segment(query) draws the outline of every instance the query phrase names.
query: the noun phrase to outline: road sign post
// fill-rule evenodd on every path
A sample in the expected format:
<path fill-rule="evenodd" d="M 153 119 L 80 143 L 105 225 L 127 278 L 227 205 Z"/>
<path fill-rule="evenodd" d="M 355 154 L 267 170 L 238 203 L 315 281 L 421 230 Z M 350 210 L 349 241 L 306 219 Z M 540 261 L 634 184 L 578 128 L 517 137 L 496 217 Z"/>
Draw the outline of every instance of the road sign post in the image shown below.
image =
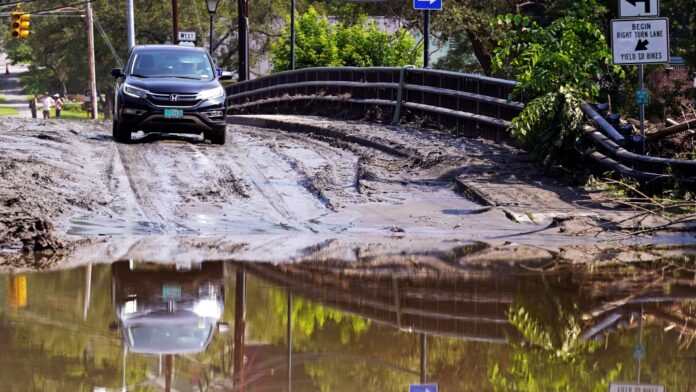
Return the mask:
<path fill-rule="evenodd" d="M 670 53 L 669 42 L 669 22 L 667 18 L 642 19 L 624 19 L 612 20 L 611 29 L 613 62 L 617 65 L 639 65 L 638 85 L 639 91 L 644 91 L 644 64 L 665 64 L 669 62 Z M 634 1 L 620 0 L 620 6 L 624 7 L 624 3 L 643 4 L 646 11 L 651 11 L 659 6 L 656 0 Z M 645 103 L 638 102 L 640 112 L 640 125 L 643 148 L 645 152 Z M 646 97 L 641 101 L 648 101 Z"/>
<path fill-rule="evenodd" d="M 442 10 L 442 0 L 413 0 L 413 8 L 416 10 L 420 10 L 424 11 L 424 26 L 423 30 L 424 40 L 424 49 L 423 68 L 429 68 L 429 55 L 430 47 L 429 43 L 430 29 L 430 11 L 438 11 Z"/>

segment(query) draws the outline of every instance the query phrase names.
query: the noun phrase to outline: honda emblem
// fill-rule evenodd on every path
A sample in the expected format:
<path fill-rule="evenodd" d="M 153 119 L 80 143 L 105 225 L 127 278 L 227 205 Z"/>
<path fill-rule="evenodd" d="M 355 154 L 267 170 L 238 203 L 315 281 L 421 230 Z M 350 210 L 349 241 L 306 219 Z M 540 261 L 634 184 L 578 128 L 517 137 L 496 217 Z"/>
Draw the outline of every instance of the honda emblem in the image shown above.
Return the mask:
<path fill-rule="evenodd" d="M 170 100 L 173 102 L 177 102 L 179 98 L 179 96 L 175 94 L 171 94 L 170 96 Z"/>

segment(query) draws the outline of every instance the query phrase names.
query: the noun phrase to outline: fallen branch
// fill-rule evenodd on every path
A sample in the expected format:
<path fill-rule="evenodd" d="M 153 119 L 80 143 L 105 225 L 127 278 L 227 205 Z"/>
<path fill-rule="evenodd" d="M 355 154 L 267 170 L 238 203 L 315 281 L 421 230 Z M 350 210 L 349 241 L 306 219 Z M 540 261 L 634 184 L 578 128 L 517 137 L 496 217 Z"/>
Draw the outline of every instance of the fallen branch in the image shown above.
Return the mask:
<path fill-rule="evenodd" d="M 649 140 L 653 141 L 659 140 L 690 129 L 692 126 L 696 126 L 696 119 L 693 119 L 679 124 L 664 128 L 661 130 L 646 135 Z"/>

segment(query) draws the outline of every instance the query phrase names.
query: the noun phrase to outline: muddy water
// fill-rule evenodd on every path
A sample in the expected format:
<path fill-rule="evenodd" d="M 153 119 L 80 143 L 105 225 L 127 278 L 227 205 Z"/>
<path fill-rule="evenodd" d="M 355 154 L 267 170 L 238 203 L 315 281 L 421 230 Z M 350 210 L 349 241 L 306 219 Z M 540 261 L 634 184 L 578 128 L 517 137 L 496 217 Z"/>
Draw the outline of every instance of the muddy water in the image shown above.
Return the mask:
<path fill-rule="evenodd" d="M 692 391 L 696 386 L 696 281 L 691 271 L 661 263 L 611 271 L 567 270 L 540 275 L 521 270 L 460 272 L 446 277 L 350 273 L 308 262 L 290 265 L 205 263 L 168 265 L 133 262 L 86 265 L 75 269 L 0 276 L 0 383 L 2 390 L 23 391 L 131 390 L 360 391 L 408 391 L 409 385 L 424 382 L 438 385 L 440 391 L 525 390 L 606 391 L 614 380 L 665 385 L 668 391 Z"/>

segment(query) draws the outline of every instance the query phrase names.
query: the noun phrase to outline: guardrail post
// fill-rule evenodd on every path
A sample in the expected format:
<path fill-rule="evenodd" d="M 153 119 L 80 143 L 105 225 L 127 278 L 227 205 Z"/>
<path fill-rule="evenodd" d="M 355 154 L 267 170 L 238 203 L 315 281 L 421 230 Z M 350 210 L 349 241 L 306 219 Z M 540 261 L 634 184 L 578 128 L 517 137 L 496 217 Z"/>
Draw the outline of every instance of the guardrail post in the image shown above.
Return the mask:
<path fill-rule="evenodd" d="M 403 98 L 403 94 L 405 82 L 406 77 L 407 69 L 412 68 L 416 68 L 412 65 L 408 65 L 400 68 L 400 76 L 399 87 L 397 91 L 397 96 L 392 123 L 395 124 L 400 121 L 401 113 L 401 109 Z"/>

